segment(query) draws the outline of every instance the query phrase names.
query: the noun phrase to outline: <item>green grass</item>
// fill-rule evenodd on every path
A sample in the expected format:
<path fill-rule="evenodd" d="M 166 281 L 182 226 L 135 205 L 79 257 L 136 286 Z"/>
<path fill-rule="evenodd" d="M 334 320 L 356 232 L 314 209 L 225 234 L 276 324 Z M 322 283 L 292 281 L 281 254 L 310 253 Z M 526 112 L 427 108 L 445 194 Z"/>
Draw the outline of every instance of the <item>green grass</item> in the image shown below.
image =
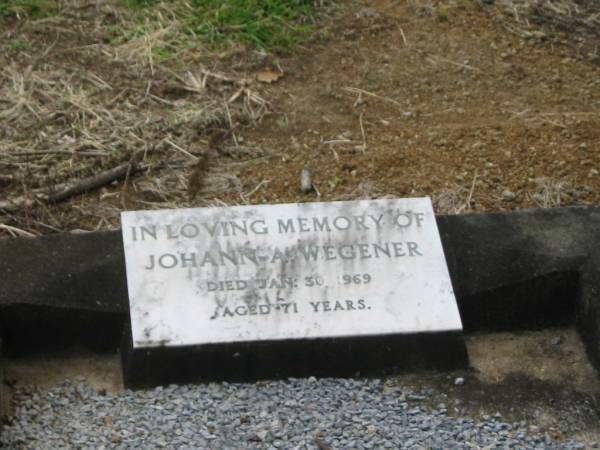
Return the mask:
<path fill-rule="evenodd" d="M 288 53 L 293 47 L 307 39 L 324 0 L 122 0 L 113 0 L 128 9 L 123 15 L 128 19 L 119 24 L 113 25 L 109 30 L 112 36 L 111 42 L 116 45 L 125 44 L 167 27 L 169 31 L 152 42 L 152 54 L 156 61 L 176 61 L 189 50 L 193 50 L 202 47 L 217 47 L 240 43 L 249 44 L 261 52 Z M 0 17 L 15 17 L 36 19 L 60 14 L 63 0 L 0 0 Z M 27 42 L 15 42 L 11 47 L 16 50 L 27 50 Z"/>
<path fill-rule="evenodd" d="M 308 32 L 307 23 L 315 12 L 313 1 L 307 0 L 192 0 L 192 5 L 195 11 L 190 24 L 194 32 L 205 36 L 209 43 L 216 43 L 226 40 L 237 40 L 252 44 L 260 50 L 266 51 L 271 48 L 285 50 L 299 42 Z"/>
<path fill-rule="evenodd" d="M 36 18 L 52 16 L 58 13 L 59 9 L 58 1 L 52 0 L 0 0 L 0 17 L 17 16 L 23 16 Z"/>
<path fill-rule="evenodd" d="M 24 51 L 31 50 L 32 48 L 32 44 L 28 40 L 14 39 L 8 45 L 9 48 L 16 51 Z"/>
<path fill-rule="evenodd" d="M 127 6 L 151 14 L 153 9 L 168 8 L 175 13 L 183 31 L 191 36 L 198 37 L 210 45 L 218 45 L 236 42 L 247 43 L 264 52 L 270 51 L 285 52 L 302 41 L 307 37 L 320 3 L 314 0 L 190 0 L 187 7 L 182 7 L 180 0 L 123 0 Z"/>

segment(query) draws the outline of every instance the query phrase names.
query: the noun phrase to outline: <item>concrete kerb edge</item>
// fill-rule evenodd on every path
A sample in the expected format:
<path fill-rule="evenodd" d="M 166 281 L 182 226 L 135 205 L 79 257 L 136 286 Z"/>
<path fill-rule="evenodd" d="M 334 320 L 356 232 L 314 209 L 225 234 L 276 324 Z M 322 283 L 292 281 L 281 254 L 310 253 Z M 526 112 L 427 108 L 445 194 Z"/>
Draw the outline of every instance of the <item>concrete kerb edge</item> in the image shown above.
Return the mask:
<path fill-rule="evenodd" d="M 571 323 L 576 324 L 596 369 L 600 369 L 600 276 L 597 269 L 600 258 L 600 207 L 571 207 L 545 210 L 533 210 L 505 213 L 437 216 L 438 225 L 465 331 L 527 329 Z M 43 350 L 49 347 L 75 346 L 86 345 L 97 351 L 114 351 L 119 345 L 128 316 L 127 295 L 122 242 L 119 231 L 94 233 L 68 233 L 31 238 L 0 239 L 0 315 L 0 327 L 6 351 L 18 354 Z"/>

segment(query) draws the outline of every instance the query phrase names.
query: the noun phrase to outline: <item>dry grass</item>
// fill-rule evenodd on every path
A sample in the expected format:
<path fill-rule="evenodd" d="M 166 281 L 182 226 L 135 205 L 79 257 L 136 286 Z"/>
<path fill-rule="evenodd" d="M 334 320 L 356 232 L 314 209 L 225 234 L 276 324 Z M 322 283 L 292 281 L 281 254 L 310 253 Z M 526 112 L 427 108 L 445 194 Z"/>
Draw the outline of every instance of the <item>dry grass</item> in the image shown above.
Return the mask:
<path fill-rule="evenodd" d="M 441 214 L 458 214 L 470 211 L 469 190 L 459 185 L 453 185 L 455 186 L 448 187 L 444 189 L 438 194 L 433 197 L 432 202 L 436 213 Z"/>
<path fill-rule="evenodd" d="M 105 40 L 106 25 L 96 18 L 79 38 L 87 40 L 93 44 L 73 45 L 72 17 L 80 17 L 87 6 L 75 2 L 66 4 L 59 17 L 25 23 L 28 33 L 43 32 L 56 38 L 50 45 L 34 45 L 29 52 L 16 54 L 10 50 L 10 39 L 0 41 L 0 128 L 0 171 L 12 174 L 0 182 L 0 205 L 12 203 L 10 214 L 0 214 L 0 234 L 22 234 L 78 228 L 93 229 L 117 226 L 118 212 L 125 207 L 161 208 L 189 205 L 195 198 L 189 195 L 189 177 L 198 159 L 204 155 L 215 157 L 255 157 L 263 152 L 238 146 L 235 136 L 238 128 L 261 120 L 270 107 L 256 82 L 244 76 L 214 72 L 196 65 L 194 71 L 185 70 L 172 58 L 157 58 L 157 50 L 177 45 L 179 36 L 175 19 L 166 12 L 140 32 L 139 24 L 118 10 L 115 3 L 106 1 L 91 6 L 108 20 L 116 20 L 123 39 L 115 46 Z M 55 191 L 64 183 L 76 181 L 130 160 L 139 151 L 142 155 L 143 176 L 133 177 L 121 188 L 111 187 L 62 207 L 47 205 L 39 194 Z M 206 197 L 226 190 L 243 191 L 238 179 L 228 174 L 209 175 L 201 193 Z M 178 47 L 179 57 L 190 47 Z M 100 199 L 101 206 L 91 208 Z"/>
<path fill-rule="evenodd" d="M 508 30 L 523 37 L 530 38 L 554 39 L 558 41 L 556 32 L 566 32 L 570 34 L 565 37 L 579 47 L 586 49 L 584 55 L 593 59 L 598 57 L 598 41 L 600 37 L 600 4 L 594 0 L 497 0 L 497 7 L 508 19 L 505 23 Z M 540 26 L 545 31 L 540 31 Z"/>
<path fill-rule="evenodd" d="M 180 22 L 181 10 L 189 6 L 186 2 L 167 4 L 161 2 L 154 7 L 151 12 L 142 10 L 132 15 L 130 10 L 111 9 L 112 13 L 118 17 L 120 32 L 114 40 L 113 45 L 106 48 L 117 60 L 126 62 L 140 64 L 145 67 L 153 74 L 157 65 L 172 61 L 181 62 L 191 55 L 206 54 L 207 50 L 201 46 L 201 40 L 194 36 L 184 33 L 184 27 Z"/>
<path fill-rule="evenodd" d="M 0 29 L 0 202 L 13 201 L 10 213 L 0 212 L 0 236 L 79 229 L 105 229 L 118 226 L 118 214 L 122 209 L 167 208 L 232 203 L 314 200 L 318 197 L 297 196 L 301 160 L 318 171 L 314 181 L 324 200 L 379 197 L 392 192 L 395 196 L 432 195 L 437 212 L 448 213 L 570 204 L 594 196 L 585 194 L 583 180 L 596 187 L 596 107 L 580 98 L 593 96 L 596 85 L 590 71 L 584 70 L 585 83 L 575 80 L 569 63 L 564 65 L 560 93 L 550 77 L 553 67 L 535 55 L 547 45 L 509 35 L 507 47 L 535 45 L 535 52 L 513 59 L 527 69 L 527 78 L 512 80 L 512 73 L 498 73 L 504 66 L 486 60 L 490 47 L 474 45 L 480 40 L 462 31 L 461 9 L 469 7 L 469 21 L 477 15 L 482 40 L 502 41 L 507 33 L 482 29 L 480 18 L 503 9 L 502 22 L 517 34 L 534 38 L 540 11 L 587 22 L 583 28 L 590 36 L 599 18 L 587 2 L 497 0 L 495 6 L 483 6 L 479 0 L 408 0 L 405 7 L 417 14 L 400 15 L 403 30 L 380 8 L 349 7 L 350 15 L 322 33 L 332 40 L 312 54 L 279 60 L 240 45 L 216 51 L 182 30 L 180 12 L 169 8 L 186 8 L 185 2 L 170 2 L 134 16 L 116 0 L 63 0 L 60 15 L 21 22 Z M 60 204 L 49 204 L 43 195 L 70 183 L 129 162 L 140 153 L 142 170 L 118 182 Z M 246 130 L 271 110 L 269 91 L 283 106 L 279 128 L 255 132 Z M 253 77 L 258 71 L 276 68 L 279 63 L 286 68 L 286 78 L 276 86 L 258 83 Z M 513 166 L 504 151 L 535 146 L 539 156 L 528 160 L 524 152 L 512 152 L 521 163 Z M 558 181 L 570 176 L 578 192 L 554 180 L 532 185 L 530 180 L 543 173 Z M 449 33 L 459 46 L 441 57 L 440 33 Z M 555 166 L 555 158 L 538 149 L 566 147 L 564 166 Z M 584 142 L 588 167 L 568 159 Z M 472 138 L 489 144 L 489 149 L 465 152 Z M 490 106 L 489 92 L 499 89 L 503 107 Z M 518 193 L 518 201 L 504 201 L 500 194 L 506 188 Z M 542 101 L 534 89 L 547 85 L 548 101 Z M 412 169 L 405 178 L 392 168 L 401 165 Z M 328 140 L 351 128 L 354 137 Z M 501 128 L 490 130 L 485 115 Z M 262 142 L 274 149 L 257 148 L 252 142 Z M 347 42 L 346 30 L 353 33 L 355 44 Z M 533 160 L 531 174 L 520 169 Z M 342 103 L 356 104 L 350 115 Z M 516 172 L 505 180 L 502 169 Z M 399 45 L 393 52 L 381 44 Z M 435 133 L 445 145 L 437 147 Z M 346 59 L 352 68 L 338 66 Z M 455 151 L 450 160 L 441 157 Z"/>
<path fill-rule="evenodd" d="M 527 194 L 529 197 L 538 207 L 545 208 L 559 207 L 570 201 L 570 192 L 572 192 L 572 185 L 570 182 L 553 180 L 548 178 L 540 178 L 535 180 L 535 189 Z"/>

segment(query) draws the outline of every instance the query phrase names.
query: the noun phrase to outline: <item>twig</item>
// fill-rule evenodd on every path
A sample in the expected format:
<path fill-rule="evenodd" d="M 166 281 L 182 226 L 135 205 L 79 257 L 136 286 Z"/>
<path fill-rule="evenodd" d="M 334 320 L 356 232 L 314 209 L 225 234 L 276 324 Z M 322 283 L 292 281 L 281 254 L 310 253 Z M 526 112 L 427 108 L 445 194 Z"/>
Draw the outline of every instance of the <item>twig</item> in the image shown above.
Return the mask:
<path fill-rule="evenodd" d="M 333 140 L 323 141 L 322 144 L 334 145 L 335 144 L 352 144 L 353 142 L 352 140 L 348 139 L 335 139 Z"/>
<path fill-rule="evenodd" d="M 340 159 L 338 154 L 333 147 L 330 147 L 331 150 L 333 154 L 336 161 L 339 162 Z"/>
<path fill-rule="evenodd" d="M 532 33 L 529 32 L 523 29 L 513 27 L 510 25 L 505 21 L 504 20 L 503 25 L 509 32 L 510 32 L 520 37 L 524 38 L 528 38 L 532 36 Z"/>
<path fill-rule="evenodd" d="M 121 199 L 124 210 L 126 208 L 125 202 L 126 200 L 125 192 L 129 183 L 130 177 L 136 167 L 136 163 L 144 158 L 146 153 L 145 151 L 139 151 L 141 152 L 134 153 L 130 159 L 126 173 L 124 179 L 123 185 L 121 191 Z"/>
<path fill-rule="evenodd" d="M 271 181 L 269 180 L 262 180 L 257 186 L 247 193 L 245 195 L 244 193 L 240 193 L 240 197 L 241 197 L 243 201 L 248 201 L 249 198 L 263 186 L 269 183 Z"/>
<path fill-rule="evenodd" d="M 62 155 L 73 156 L 80 154 L 77 152 L 65 150 L 45 150 L 43 151 L 28 151 L 14 152 L 10 155 L 17 158 L 19 157 L 42 156 L 58 155 Z M 104 156 L 103 154 L 98 156 Z"/>
<path fill-rule="evenodd" d="M 224 103 L 226 113 L 232 138 L 236 147 L 239 147 L 239 144 L 234 132 L 235 127 L 234 126 L 230 110 L 227 102 Z"/>
<path fill-rule="evenodd" d="M 150 94 L 150 98 L 156 99 L 155 100 L 170 106 L 176 106 L 176 104 L 175 103 L 157 96 L 153 94 Z"/>
<path fill-rule="evenodd" d="M 474 71 L 481 71 L 481 70 L 475 67 L 465 64 L 456 62 L 446 58 L 435 55 L 430 57 L 429 58 L 429 59 L 436 60 L 460 67 Z"/>
<path fill-rule="evenodd" d="M 402 108 L 402 104 L 397 101 L 390 98 L 381 96 L 377 94 L 361 89 L 353 87 L 344 87 L 343 89 L 349 92 L 355 93 L 358 94 L 362 94 L 384 101 L 389 102 L 396 105 Z"/>
<path fill-rule="evenodd" d="M 56 36 L 56 38 L 52 44 L 45 49 L 41 56 L 41 58 L 45 58 L 49 52 L 53 49 L 59 39 L 59 33 L 57 33 Z"/>
<path fill-rule="evenodd" d="M 240 87 L 227 101 L 226 103 L 231 103 L 235 101 L 244 91 L 245 89 L 244 87 Z"/>
<path fill-rule="evenodd" d="M 400 32 L 405 46 L 408 46 L 407 40 L 403 30 L 401 26 L 399 24 L 398 27 Z"/>
<path fill-rule="evenodd" d="M 149 80 L 147 84 L 147 85 L 143 99 L 145 101 L 148 96 L 149 96 L 152 86 L 152 80 Z"/>
<path fill-rule="evenodd" d="M 127 176 L 128 172 L 132 173 L 139 170 L 135 162 L 131 163 L 126 163 L 91 177 L 86 178 L 70 185 L 63 190 L 55 193 L 49 194 L 47 199 L 49 203 L 54 203 L 62 201 L 71 197 L 103 186 Z"/>
<path fill-rule="evenodd" d="M 212 77 L 225 82 L 237 84 L 247 84 L 247 81 L 243 79 L 239 79 L 221 74 L 209 71 L 205 69 L 203 69 L 200 71 L 204 76 L 208 77 Z"/>
<path fill-rule="evenodd" d="M 512 120 L 524 115 L 525 115 L 532 110 L 528 108 L 520 112 L 514 113 L 513 114 L 509 119 L 510 120 Z"/>
<path fill-rule="evenodd" d="M 2 229 L 8 231 L 13 237 L 15 236 L 19 236 L 32 237 L 36 235 L 16 227 L 4 224 L 0 224 L 0 229 Z"/>
<path fill-rule="evenodd" d="M 359 120 L 359 121 L 361 132 L 363 142 L 362 149 L 363 154 L 367 153 L 366 152 L 367 147 L 366 142 L 366 137 L 363 124 L 363 120 L 362 120 L 364 113 L 364 111 L 360 113 Z"/>
<path fill-rule="evenodd" d="M 18 197 L 10 200 L 4 201 L 0 201 L 0 212 L 5 214 L 15 212 L 23 208 L 28 208 L 34 205 L 34 200 L 28 199 L 24 197 Z"/>
<path fill-rule="evenodd" d="M 360 93 L 359 94 L 356 100 L 353 105 L 353 107 L 357 108 L 356 107 L 363 104 L 364 102 L 362 96 L 364 94 Z"/>
<path fill-rule="evenodd" d="M 320 191 L 314 182 L 313 182 L 312 186 L 315 192 L 320 199 L 321 195 Z"/>
<path fill-rule="evenodd" d="M 475 171 L 471 187 L 468 195 L 466 204 L 467 206 L 467 210 L 470 210 L 470 207 L 475 187 L 477 176 L 477 171 Z"/>
<path fill-rule="evenodd" d="M 188 156 L 194 160 L 198 160 L 199 158 L 195 156 L 186 150 L 181 147 L 170 140 L 169 139 L 165 139 L 165 142 L 170 145 L 177 150 L 178 150 Z"/>

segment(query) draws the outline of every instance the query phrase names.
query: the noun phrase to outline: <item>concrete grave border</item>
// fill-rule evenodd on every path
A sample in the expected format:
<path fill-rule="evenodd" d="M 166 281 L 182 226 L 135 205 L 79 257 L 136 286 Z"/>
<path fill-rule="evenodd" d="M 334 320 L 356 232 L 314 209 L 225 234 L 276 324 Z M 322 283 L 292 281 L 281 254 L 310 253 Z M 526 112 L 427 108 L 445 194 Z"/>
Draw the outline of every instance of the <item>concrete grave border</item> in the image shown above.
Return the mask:
<path fill-rule="evenodd" d="M 594 368 L 600 370 L 600 207 L 569 207 L 503 213 L 436 216 L 465 332 L 531 329 L 575 323 Z M 75 346 L 86 346 L 96 352 L 113 351 L 119 346 L 128 321 L 128 306 L 123 249 L 120 231 L 91 233 L 67 233 L 31 238 L 0 239 L 0 331 L 5 353 L 17 355 Z"/>

